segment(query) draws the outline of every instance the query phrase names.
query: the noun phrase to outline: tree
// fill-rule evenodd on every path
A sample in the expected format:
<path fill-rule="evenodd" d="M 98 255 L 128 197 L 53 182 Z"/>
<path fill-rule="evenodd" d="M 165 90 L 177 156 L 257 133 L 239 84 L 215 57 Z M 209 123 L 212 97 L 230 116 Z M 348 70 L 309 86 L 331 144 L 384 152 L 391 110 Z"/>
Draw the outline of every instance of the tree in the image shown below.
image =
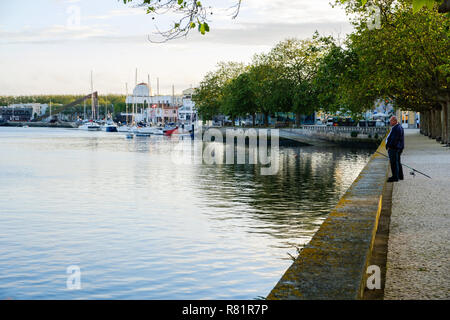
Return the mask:
<path fill-rule="evenodd" d="M 279 88 L 285 88 L 285 91 L 278 91 L 278 98 L 282 100 L 286 96 L 292 97 L 291 98 L 289 111 L 296 112 L 296 124 L 300 125 L 300 114 L 311 114 L 318 105 L 317 95 L 313 82 L 316 75 L 319 60 L 328 49 L 330 42 L 330 38 L 319 37 L 317 31 L 311 39 L 302 40 L 296 39 L 288 39 L 277 44 L 270 52 L 267 57 L 268 61 L 278 69 L 281 75 L 279 78 Z"/>
<path fill-rule="evenodd" d="M 353 83 L 353 89 L 359 92 L 370 92 L 382 97 L 392 98 L 396 106 L 404 110 L 421 111 L 426 119 L 431 119 L 428 126 L 433 128 L 429 135 L 449 142 L 449 97 L 450 63 L 449 18 L 437 12 L 437 5 L 433 9 L 423 8 L 415 13 L 409 1 L 376 1 L 380 7 L 381 15 L 381 28 L 370 29 L 367 25 L 367 13 L 363 12 L 359 21 L 355 21 L 356 31 L 349 36 L 349 43 L 359 60 L 358 69 L 360 74 L 359 81 Z M 352 95 L 355 100 L 359 97 Z"/>
<path fill-rule="evenodd" d="M 450 8 L 450 0 L 405 0 L 400 1 L 412 7 L 414 13 L 418 12 L 425 7 L 429 9 L 433 9 L 434 7 L 438 7 L 438 11 L 441 13 L 449 12 Z M 386 7 L 386 5 L 391 5 L 396 1 L 390 0 L 336 0 L 336 3 L 346 5 L 349 10 L 353 12 L 362 11 L 366 11 L 370 5 L 382 6 Z"/>
<path fill-rule="evenodd" d="M 216 71 L 208 72 L 195 90 L 192 98 L 196 105 L 199 114 L 203 120 L 211 120 L 213 117 L 221 112 L 221 108 L 223 101 L 224 89 L 227 83 L 238 76 L 244 71 L 245 67 L 242 63 L 228 62 L 222 62 L 218 64 Z"/>
<path fill-rule="evenodd" d="M 282 77 L 282 73 L 281 69 L 266 62 L 262 61 L 257 62 L 255 61 L 249 68 L 248 74 L 250 82 L 250 90 L 252 91 L 255 103 L 257 107 L 257 112 L 264 114 L 264 124 L 268 126 L 268 117 L 275 112 L 283 111 L 287 111 L 292 105 L 291 101 L 290 88 L 289 84 L 286 78 Z"/>
<path fill-rule="evenodd" d="M 253 121 L 253 125 L 255 125 L 255 114 L 257 111 L 257 107 L 254 93 L 251 87 L 251 81 L 250 77 L 248 73 L 244 72 L 237 77 L 233 79 L 226 85 L 224 89 L 224 93 L 223 104 L 221 108 L 222 113 L 230 116 L 234 120 L 235 117 L 240 116 L 252 115 Z"/>

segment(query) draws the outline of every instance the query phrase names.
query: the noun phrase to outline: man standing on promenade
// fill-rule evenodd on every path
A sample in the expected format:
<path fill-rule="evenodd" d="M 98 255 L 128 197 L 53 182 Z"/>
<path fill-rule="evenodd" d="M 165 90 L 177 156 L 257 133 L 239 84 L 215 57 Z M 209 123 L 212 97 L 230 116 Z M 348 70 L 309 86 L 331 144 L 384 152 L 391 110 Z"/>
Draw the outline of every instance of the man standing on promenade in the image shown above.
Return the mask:
<path fill-rule="evenodd" d="M 386 148 L 388 152 L 392 174 L 392 176 L 386 181 L 391 182 L 395 182 L 399 180 L 403 180 L 403 173 L 400 156 L 404 148 L 404 131 L 402 126 L 398 122 L 397 118 L 393 115 L 390 119 L 391 130 L 386 140 Z"/>

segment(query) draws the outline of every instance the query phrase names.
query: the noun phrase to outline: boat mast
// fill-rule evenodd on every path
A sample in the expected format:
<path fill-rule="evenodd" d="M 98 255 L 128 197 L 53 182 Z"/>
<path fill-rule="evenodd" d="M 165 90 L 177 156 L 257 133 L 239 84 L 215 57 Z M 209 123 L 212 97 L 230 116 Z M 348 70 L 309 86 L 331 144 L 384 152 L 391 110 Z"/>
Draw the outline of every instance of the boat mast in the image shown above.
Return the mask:
<path fill-rule="evenodd" d="M 153 96 L 152 88 L 151 85 L 150 80 L 150 76 L 148 73 L 148 79 L 149 91 L 149 95 L 152 96 Z"/>
<path fill-rule="evenodd" d="M 93 91 L 93 72 L 91 69 L 91 119 L 94 120 L 95 118 L 95 107 Z"/>
<path fill-rule="evenodd" d="M 172 86 L 172 107 L 175 108 L 175 98 L 174 83 Z M 174 117 L 174 122 L 176 122 L 176 120 Z"/>
<path fill-rule="evenodd" d="M 126 82 L 126 96 L 125 100 L 126 108 L 126 123 L 128 126 L 128 106 L 127 102 L 128 92 L 128 87 Z"/>
<path fill-rule="evenodd" d="M 137 69 L 136 67 L 135 76 L 135 90 L 133 90 L 133 107 L 132 122 L 135 123 L 135 119 L 136 105 L 136 101 L 135 92 L 137 85 Z"/>
<path fill-rule="evenodd" d="M 157 96 L 161 95 L 160 94 L 159 89 L 159 78 L 157 78 Z"/>
<path fill-rule="evenodd" d="M 148 80 L 149 94 L 147 106 L 146 122 L 148 123 L 150 122 L 149 118 L 151 101 L 151 89 L 150 80 L 150 76 L 148 73 Z"/>

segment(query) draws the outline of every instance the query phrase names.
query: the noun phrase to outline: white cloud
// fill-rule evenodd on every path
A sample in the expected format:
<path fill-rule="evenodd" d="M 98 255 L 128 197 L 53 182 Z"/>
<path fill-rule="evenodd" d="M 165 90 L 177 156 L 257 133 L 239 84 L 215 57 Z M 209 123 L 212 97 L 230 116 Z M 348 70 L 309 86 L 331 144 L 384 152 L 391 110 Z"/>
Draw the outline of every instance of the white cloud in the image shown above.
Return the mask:
<path fill-rule="evenodd" d="M 86 17 L 85 19 L 90 20 L 104 20 L 113 18 L 117 17 L 121 17 L 139 15 L 146 15 L 146 13 L 144 9 L 140 8 L 127 8 L 125 9 L 119 9 L 111 10 L 103 15 L 91 15 Z"/>
<path fill-rule="evenodd" d="M 234 4 L 236 0 L 210 0 L 215 9 L 210 24 L 211 31 L 203 36 L 194 29 L 187 37 L 161 44 L 150 43 L 147 38 L 155 30 L 155 24 L 164 31 L 164 25 L 170 25 L 172 17 L 162 16 L 154 21 L 146 14 L 144 9 L 124 6 L 122 1 L 108 0 L 101 4 L 96 1 L 84 1 L 73 6 L 82 8 L 80 25 L 71 28 L 64 24 L 67 19 L 66 4 L 80 2 L 76 0 L 57 0 L 62 6 L 50 5 L 43 13 L 34 15 L 25 10 L 14 12 L 11 20 L 3 20 L 0 26 L 0 68 L 3 72 L 0 81 L 1 94 L 23 94 L 53 92 L 63 93 L 86 92 L 91 68 L 95 70 L 95 84 L 101 92 L 124 92 L 124 82 L 134 83 L 134 69 L 160 77 L 161 89 L 170 92 L 172 82 L 180 90 L 197 84 L 205 73 L 213 69 L 218 61 L 235 61 L 250 62 L 253 54 L 267 51 L 277 43 L 288 37 L 308 38 L 317 30 L 322 34 L 342 35 L 350 31 L 351 27 L 341 9 L 329 7 L 328 0 L 243 0 L 240 15 L 233 21 L 229 7 Z"/>
<path fill-rule="evenodd" d="M 298 0 L 294 1 L 280 0 L 244 0 L 241 12 L 244 20 L 248 20 L 253 22 L 276 23 L 306 23 L 338 21 L 343 22 L 347 21 L 344 10 L 337 8 L 331 9 L 330 0 L 317 0 L 313 1 L 309 0 Z"/>
<path fill-rule="evenodd" d="M 64 25 L 55 25 L 45 28 L 36 29 L 24 28 L 19 31 L 10 31 L 0 30 L 0 44 L 4 45 L 8 44 L 39 43 L 54 43 L 71 41 L 76 40 L 83 40 L 96 37 L 112 36 L 115 33 L 110 30 L 108 25 L 98 25 L 80 26 L 77 28 L 69 28 Z"/>

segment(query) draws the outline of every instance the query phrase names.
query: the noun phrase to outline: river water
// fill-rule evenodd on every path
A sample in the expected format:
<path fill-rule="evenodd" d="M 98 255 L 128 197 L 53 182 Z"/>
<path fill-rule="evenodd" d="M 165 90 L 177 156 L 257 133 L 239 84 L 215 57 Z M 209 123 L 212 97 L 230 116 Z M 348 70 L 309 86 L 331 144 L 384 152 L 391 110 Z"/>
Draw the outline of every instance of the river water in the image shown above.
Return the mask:
<path fill-rule="evenodd" d="M 266 296 L 290 265 L 299 248 L 308 241 L 367 162 L 371 154 L 371 150 L 307 147 L 281 147 L 279 152 L 280 168 L 277 175 L 261 175 L 256 165 L 229 165 L 177 164 L 171 155 L 176 138 L 157 136 L 128 139 L 121 133 L 87 132 L 75 129 L 33 128 L 0 128 L 0 299 L 258 299 Z M 67 273 L 70 266 L 78 267 L 79 273 Z"/>

